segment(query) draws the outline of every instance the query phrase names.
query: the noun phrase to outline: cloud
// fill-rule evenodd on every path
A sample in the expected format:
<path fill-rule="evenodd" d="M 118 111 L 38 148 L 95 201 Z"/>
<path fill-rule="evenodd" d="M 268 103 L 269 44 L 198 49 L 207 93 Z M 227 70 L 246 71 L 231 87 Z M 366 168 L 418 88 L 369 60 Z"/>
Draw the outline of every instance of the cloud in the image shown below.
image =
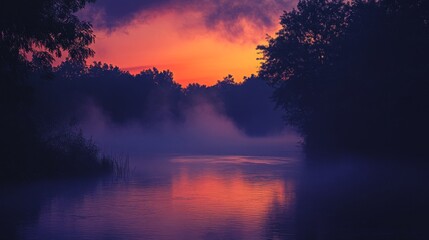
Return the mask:
<path fill-rule="evenodd" d="M 247 28 L 265 30 L 277 25 L 278 19 L 282 11 L 289 9 L 295 6 L 296 0 L 243 0 L 239 1 L 225 0 L 144 0 L 140 1 L 132 0 L 98 0 L 95 4 L 91 4 L 79 14 L 85 19 L 90 20 L 97 28 L 111 31 L 129 24 L 133 22 L 149 22 L 151 18 L 167 13 L 176 12 L 186 19 L 186 14 L 191 13 L 199 15 L 200 24 L 209 30 L 219 31 L 220 30 L 230 37 L 233 35 L 239 35 L 245 33 Z"/>

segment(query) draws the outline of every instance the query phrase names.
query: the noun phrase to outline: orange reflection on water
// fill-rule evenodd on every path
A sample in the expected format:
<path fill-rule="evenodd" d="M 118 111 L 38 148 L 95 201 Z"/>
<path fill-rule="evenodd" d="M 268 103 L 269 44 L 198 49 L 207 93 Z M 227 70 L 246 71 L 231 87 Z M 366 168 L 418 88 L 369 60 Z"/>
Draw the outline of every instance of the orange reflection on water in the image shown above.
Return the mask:
<path fill-rule="evenodd" d="M 172 175 L 164 176 L 160 182 L 145 182 L 141 180 L 137 180 L 129 184 L 106 185 L 81 200 L 78 204 L 66 209 L 64 205 L 53 203 L 48 213 L 41 216 L 41 222 L 45 223 L 50 231 L 57 228 L 62 230 L 68 229 L 79 230 L 79 235 L 92 239 L 100 238 L 99 234 L 110 234 L 116 236 L 127 236 L 127 239 L 203 239 L 207 238 L 224 239 L 263 239 L 270 215 L 280 208 L 285 212 L 293 207 L 295 195 L 295 185 L 293 180 L 285 180 L 281 173 L 266 169 L 245 171 L 242 165 L 173 163 Z M 281 165 L 273 168 L 281 168 Z"/>
<path fill-rule="evenodd" d="M 245 221 L 259 223 L 274 203 L 282 207 L 288 207 L 292 202 L 294 195 L 294 185 L 291 181 L 285 183 L 283 179 L 270 179 L 269 176 L 245 176 L 241 171 L 225 174 L 211 170 L 202 171 L 196 175 L 190 172 L 185 167 L 180 169 L 179 174 L 174 177 L 172 184 L 172 197 L 177 208 L 187 209 L 187 214 L 206 214 L 207 218 L 219 219 L 231 217 L 233 215 L 241 218 Z"/>

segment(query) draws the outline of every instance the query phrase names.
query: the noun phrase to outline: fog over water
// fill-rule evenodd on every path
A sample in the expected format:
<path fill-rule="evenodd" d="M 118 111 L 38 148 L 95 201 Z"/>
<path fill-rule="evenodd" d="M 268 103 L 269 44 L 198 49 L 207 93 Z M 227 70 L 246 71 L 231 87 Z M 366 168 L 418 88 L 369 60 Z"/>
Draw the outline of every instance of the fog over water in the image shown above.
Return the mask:
<path fill-rule="evenodd" d="M 284 125 L 282 109 L 276 109 L 271 97 L 272 89 L 261 79 L 253 75 L 238 83 L 230 74 L 211 87 L 195 83 L 184 87 L 174 81 L 172 72 L 165 70 L 161 71 L 155 68 L 143 71 L 137 75 L 132 75 L 108 64 L 96 63 L 88 67 L 76 66 L 72 63 L 64 62 L 55 73 L 57 78 L 52 81 L 33 81 L 36 90 L 35 115 L 42 119 L 42 124 L 52 129 L 51 123 L 55 123 L 53 128 L 64 128 L 71 123 L 77 129 L 81 129 L 84 136 L 93 139 L 96 145 L 106 154 L 124 153 L 133 156 L 160 154 L 269 155 L 283 155 L 299 151 L 301 139 L 298 134 Z M 73 75 L 76 67 L 79 71 L 77 75 Z"/>
<path fill-rule="evenodd" d="M 280 133 L 273 135 L 254 137 L 249 136 L 239 129 L 234 124 L 228 117 L 216 111 L 211 103 L 204 102 L 185 110 L 185 120 L 181 121 L 166 120 L 153 125 L 144 126 L 138 122 L 121 125 L 113 123 L 94 103 L 86 106 L 86 116 L 80 124 L 84 135 L 92 138 L 105 154 L 126 154 L 136 157 L 151 154 L 209 154 L 220 155 L 224 154 L 243 155 L 298 155 L 300 148 L 300 136 L 294 131 L 285 127 Z"/>

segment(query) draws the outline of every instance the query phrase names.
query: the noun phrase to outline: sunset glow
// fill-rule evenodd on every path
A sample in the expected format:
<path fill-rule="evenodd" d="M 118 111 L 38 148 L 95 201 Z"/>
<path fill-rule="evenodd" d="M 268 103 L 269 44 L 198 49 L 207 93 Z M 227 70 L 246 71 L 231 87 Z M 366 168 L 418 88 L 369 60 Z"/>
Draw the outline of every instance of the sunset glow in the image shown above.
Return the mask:
<path fill-rule="evenodd" d="M 132 21 L 120 27 L 110 29 L 100 28 L 95 28 L 96 42 L 93 47 L 97 54 L 90 61 L 100 61 L 115 65 L 133 74 L 137 74 L 142 70 L 155 67 L 161 70 L 168 69 L 174 73 L 174 77 L 177 82 L 185 86 L 190 83 L 197 82 L 201 84 L 212 85 L 229 74 L 233 75 L 238 82 L 245 76 L 257 73 L 259 63 L 256 45 L 264 43 L 266 34 L 273 34 L 279 26 L 258 26 L 246 19 L 242 19 L 236 22 L 237 26 L 231 27 L 220 24 L 210 28 L 201 24 L 204 20 L 200 14 L 193 11 L 180 12 L 176 11 L 164 11 L 149 17 L 145 16 L 138 16 Z M 273 14 L 273 18 L 278 18 L 277 14 Z"/>

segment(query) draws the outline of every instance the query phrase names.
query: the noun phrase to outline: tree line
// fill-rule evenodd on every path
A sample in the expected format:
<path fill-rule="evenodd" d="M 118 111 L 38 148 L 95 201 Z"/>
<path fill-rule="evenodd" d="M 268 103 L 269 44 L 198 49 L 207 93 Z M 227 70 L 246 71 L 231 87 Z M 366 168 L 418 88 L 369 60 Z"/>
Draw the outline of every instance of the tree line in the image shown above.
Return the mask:
<path fill-rule="evenodd" d="M 199 105 L 207 104 L 218 114 L 229 118 L 235 126 L 248 136 L 255 137 L 277 134 L 283 129 L 283 124 L 280 111 L 276 111 L 271 100 L 271 88 L 255 75 L 244 78 L 242 82 L 237 82 L 233 76 L 229 75 L 210 86 L 193 83 L 183 87 L 174 80 L 173 73 L 168 70 L 160 70 L 156 68 L 146 69 L 135 75 L 129 73 L 115 66 L 99 62 L 95 62 L 88 66 L 83 64 L 66 61 L 59 66 L 51 69 L 52 80 L 44 80 L 40 79 L 41 74 L 35 73 L 29 78 L 28 85 L 32 86 L 36 99 L 34 111 L 43 115 L 42 120 L 52 122 L 66 122 L 72 119 L 79 122 L 85 118 L 84 109 L 91 104 L 98 108 L 109 121 L 119 126 L 135 123 L 148 128 L 168 122 L 179 124 L 187 120 L 187 113 Z"/>
<path fill-rule="evenodd" d="M 274 37 L 269 37 L 266 44 L 258 47 L 262 54 L 262 63 L 259 75 L 274 88 L 274 101 L 284 110 L 286 123 L 296 127 L 304 135 L 307 152 L 353 152 L 371 154 L 400 154 L 422 156 L 427 154 L 427 137 L 429 133 L 429 81 L 429 2 L 420 0 L 301 0 L 295 9 L 284 13 L 281 17 L 281 28 Z"/>

